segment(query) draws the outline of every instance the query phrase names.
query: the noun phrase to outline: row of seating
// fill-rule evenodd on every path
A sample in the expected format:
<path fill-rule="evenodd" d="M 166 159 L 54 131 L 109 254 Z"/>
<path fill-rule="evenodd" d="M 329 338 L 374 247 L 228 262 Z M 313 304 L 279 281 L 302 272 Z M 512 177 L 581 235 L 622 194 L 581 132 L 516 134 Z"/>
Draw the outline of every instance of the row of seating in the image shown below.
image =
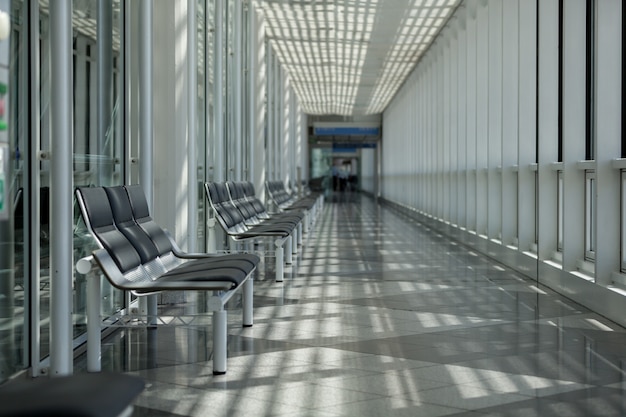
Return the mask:
<path fill-rule="evenodd" d="M 293 254 L 297 254 L 298 248 L 298 243 L 302 244 L 302 222 L 305 216 L 304 214 L 297 212 L 286 214 L 278 214 L 270 215 L 261 201 L 254 196 L 249 196 L 244 189 L 253 190 L 253 186 L 249 183 L 228 181 L 230 182 L 209 182 L 205 184 L 206 195 L 218 221 L 225 232 L 234 240 L 257 240 L 267 238 L 274 238 L 276 263 L 275 280 L 281 283 L 284 278 L 283 262 L 291 265 Z"/>
<path fill-rule="evenodd" d="M 101 293 L 99 269 L 114 287 L 142 296 L 167 291 L 189 290 L 213 292 L 208 303 L 213 318 L 213 374 L 226 373 L 227 339 L 227 317 L 224 305 L 239 288 L 243 288 L 243 326 L 253 326 L 253 298 L 252 275 L 261 259 L 257 255 L 244 253 L 223 255 L 183 252 L 172 238 L 152 220 L 144 193 L 139 185 L 109 187 L 81 187 L 76 190 L 77 202 L 86 225 L 99 247 L 93 254 L 78 261 L 76 271 L 93 277 L 87 281 L 87 305 L 88 371 L 100 372 Z M 301 200 L 290 198 L 291 204 L 281 203 L 283 210 L 295 209 L 279 213 L 270 213 L 255 195 L 253 185 L 248 182 L 205 183 L 206 194 L 218 220 L 228 235 L 237 240 L 261 239 L 272 238 L 276 247 L 276 281 L 283 281 L 283 248 L 287 248 L 285 261 L 290 264 L 302 241 L 303 227 L 308 229 L 318 208 L 319 200 L 316 196 Z"/>
<path fill-rule="evenodd" d="M 313 224 L 316 218 L 323 206 L 323 193 L 316 193 L 306 192 L 305 195 L 301 196 L 294 192 L 290 193 L 287 190 L 283 181 L 267 181 L 266 188 L 269 199 L 272 201 L 277 211 L 289 211 L 294 210 L 303 211 L 306 217 L 304 225 L 306 233 Z"/>
<path fill-rule="evenodd" d="M 224 306 L 237 290 L 243 287 L 243 326 L 253 326 L 253 286 L 252 276 L 261 258 L 252 254 L 217 255 L 202 253 L 184 253 L 166 232 L 157 225 L 150 216 L 147 201 L 140 185 L 129 186 L 77 188 L 76 196 L 87 227 L 96 240 L 101 249 L 95 250 L 92 256 L 80 260 L 77 265 L 78 272 L 88 274 L 98 265 L 102 272 L 113 286 L 140 296 L 166 291 L 190 290 L 197 291 L 213 291 L 208 303 L 213 319 L 213 374 L 222 374 L 226 372 L 227 341 L 227 315 Z M 87 304 L 88 372 L 100 371 L 101 308 L 100 281 L 97 276 L 87 280 Z"/>

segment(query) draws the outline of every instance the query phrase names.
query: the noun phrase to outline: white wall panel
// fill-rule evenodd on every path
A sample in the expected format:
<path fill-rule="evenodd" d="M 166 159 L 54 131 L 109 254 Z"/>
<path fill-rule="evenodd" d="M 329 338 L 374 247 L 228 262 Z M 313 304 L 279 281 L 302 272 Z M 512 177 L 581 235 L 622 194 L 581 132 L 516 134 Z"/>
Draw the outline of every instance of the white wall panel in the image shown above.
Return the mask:
<path fill-rule="evenodd" d="M 502 169 L 502 192 L 501 223 L 502 233 L 501 240 L 504 245 L 517 245 L 518 231 L 517 227 L 518 211 L 518 172 L 519 86 L 519 0 L 508 0 L 502 3 L 502 27 L 506 28 L 502 33 L 502 159 L 501 163 Z"/>
<path fill-rule="evenodd" d="M 551 165 L 558 160 L 558 29 L 559 25 L 558 12 L 558 0 L 546 0 L 539 2 L 539 37 L 538 110 L 539 176 L 539 185 L 538 242 L 538 252 L 541 260 L 548 260 L 552 258 L 557 248 L 557 187 L 556 172 Z"/>
<path fill-rule="evenodd" d="M 537 55 L 536 51 L 537 37 L 537 13 L 536 2 L 519 0 L 519 79 L 518 134 L 519 138 L 518 151 L 518 218 L 517 222 L 518 238 L 518 248 L 522 251 L 529 251 L 536 245 L 536 172 L 532 168 L 537 161 L 536 131 L 537 127 L 537 107 L 536 103 L 537 89 Z"/>
<path fill-rule="evenodd" d="M 465 148 L 466 164 L 466 228 L 472 231 L 476 231 L 476 181 L 477 161 L 476 157 L 477 107 L 476 83 L 477 65 L 477 57 L 476 53 L 477 47 L 477 19 L 477 1 L 468 1 L 467 35 L 466 76 L 466 144 Z"/>
<path fill-rule="evenodd" d="M 620 156 L 622 127 L 621 111 L 622 95 L 622 43 L 621 45 L 623 4 L 621 0 L 597 0 L 597 4 L 596 81 L 595 131 L 596 187 L 597 210 L 596 217 L 592 221 L 596 222 L 595 263 L 596 283 L 607 285 L 611 283 L 611 274 L 620 268 L 620 234 L 618 225 L 620 224 L 620 182 L 619 171 L 612 168 L 611 160 Z"/>
<path fill-rule="evenodd" d="M 489 87 L 490 83 L 489 62 L 489 10 L 483 3 L 488 3 L 481 0 L 477 8 L 476 55 L 476 141 L 474 152 L 476 156 L 476 223 L 475 230 L 479 236 L 487 236 L 488 216 L 488 195 L 489 133 Z"/>
<path fill-rule="evenodd" d="M 584 0 L 563 1 L 563 72 L 559 76 L 559 0 L 465 0 L 383 114 L 382 164 L 381 177 L 384 184 L 381 196 L 422 221 L 489 255 L 623 324 L 626 298 L 611 290 L 612 278 L 620 269 L 620 171 L 612 160 L 621 156 L 622 1 L 604 0 L 596 2 L 597 49 L 595 57 L 595 161 L 580 165 L 585 156 L 585 106 L 589 100 L 585 92 L 585 32 L 586 4 Z M 584 167 L 595 170 L 597 211 L 593 217 L 597 230 L 595 245 L 595 283 L 572 273 L 580 267 L 584 254 Z M 561 255 L 557 251 L 557 172 L 560 168 L 564 174 L 564 242 Z M 558 161 L 559 105 L 562 109 L 562 164 Z M 362 152 L 364 166 L 371 172 L 374 152 Z M 564 87 L 559 98 L 559 79 Z"/>
<path fill-rule="evenodd" d="M 584 170 L 578 169 L 577 162 L 585 159 L 585 118 L 586 100 L 585 87 L 586 73 L 585 69 L 586 55 L 585 45 L 586 39 L 584 30 L 586 19 L 586 0 L 564 1 L 563 20 L 564 24 L 563 33 L 564 42 L 563 49 L 563 105 L 562 116 L 564 203 L 567 209 L 563 211 L 563 258 L 562 263 L 565 270 L 569 271 L 576 270 L 579 262 L 584 258 L 584 231 L 585 227 L 584 214 L 584 205 L 579 203 L 585 199 L 585 179 Z"/>
<path fill-rule="evenodd" d="M 488 62 L 488 78 L 487 82 L 488 100 L 488 114 L 487 118 L 488 128 L 487 139 L 488 145 L 483 152 L 488 156 L 487 201 L 487 236 L 492 239 L 501 239 L 502 223 L 502 150 L 503 145 L 502 130 L 502 99 L 503 77 L 502 73 L 503 33 L 502 27 L 503 11 L 503 0 L 488 0 L 488 49 L 489 53 Z"/>

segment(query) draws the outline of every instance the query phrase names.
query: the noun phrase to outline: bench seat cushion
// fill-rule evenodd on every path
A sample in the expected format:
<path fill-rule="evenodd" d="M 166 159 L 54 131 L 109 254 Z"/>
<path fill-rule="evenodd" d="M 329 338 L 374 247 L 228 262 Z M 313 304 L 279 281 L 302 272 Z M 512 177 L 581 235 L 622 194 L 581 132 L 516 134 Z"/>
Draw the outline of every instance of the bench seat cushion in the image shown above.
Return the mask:
<path fill-rule="evenodd" d="M 252 272 L 259 261 L 258 257 L 254 255 L 240 254 L 235 254 L 231 255 L 222 255 L 218 257 L 204 258 L 194 259 L 190 261 L 186 262 L 175 268 L 175 270 L 186 272 L 200 271 L 205 270 L 208 268 L 220 268 L 235 269 L 239 270 L 247 275 Z M 256 262 L 252 259 L 247 259 L 248 257 L 252 258 L 252 257 L 256 258 Z"/>
<path fill-rule="evenodd" d="M 110 373 L 81 374 L 51 378 L 40 377 L 34 380 L 12 382 L 4 385 L 0 389 L 0 417 L 39 416 L 96 417 L 113 417 L 121 415 L 144 389 L 144 382 L 139 378 L 127 375 Z"/>

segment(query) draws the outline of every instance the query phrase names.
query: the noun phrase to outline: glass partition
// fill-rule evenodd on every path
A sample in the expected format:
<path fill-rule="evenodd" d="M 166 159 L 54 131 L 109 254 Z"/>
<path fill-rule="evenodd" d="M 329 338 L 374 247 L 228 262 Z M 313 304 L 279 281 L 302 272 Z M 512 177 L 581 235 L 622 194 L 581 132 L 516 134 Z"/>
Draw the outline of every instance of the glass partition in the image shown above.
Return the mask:
<path fill-rule="evenodd" d="M 50 113 L 51 92 L 50 71 L 49 2 L 0 1 L 0 10 L 10 11 L 12 28 L 10 37 L 8 83 L 8 151 L 5 160 L 10 168 L 4 182 L 10 199 L 11 218 L 0 225 L 0 281 L 2 285 L 1 328 L 0 383 L 20 369 L 33 366 L 35 373 L 39 367 L 39 361 L 47 357 L 49 352 L 50 294 L 49 223 L 51 186 L 49 157 L 54 148 L 51 144 Z M 72 24 L 73 28 L 74 154 L 74 186 L 114 185 L 123 183 L 123 102 L 120 98 L 123 62 L 120 54 L 122 14 L 120 3 L 112 0 L 74 0 L 73 5 Z M 77 344 L 85 330 L 85 277 L 75 273 L 72 282 L 74 330 Z M 88 235 L 75 206 L 72 228 L 74 232 L 74 260 L 89 253 L 95 244 Z M 124 295 L 105 284 L 103 305 L 105 314 L 117 311 L 124 306 Z M 0 81 L 0 108 L 4 104 L 2 92 L 7 90 Z"/>

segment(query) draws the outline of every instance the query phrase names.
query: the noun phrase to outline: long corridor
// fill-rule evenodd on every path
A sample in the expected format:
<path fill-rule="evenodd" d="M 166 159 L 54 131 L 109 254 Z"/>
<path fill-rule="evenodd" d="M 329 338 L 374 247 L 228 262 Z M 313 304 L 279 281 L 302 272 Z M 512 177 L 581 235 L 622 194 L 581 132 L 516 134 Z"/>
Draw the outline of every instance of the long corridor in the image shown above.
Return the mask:
<path fill-rule="evenodd" d="M 143 376 L 148 386 L 136 403 L 134 416 L 440 416 L 626 416 L 626 361 L 626 330 L 494 261 L 450 241 L 431 229 L 360 195 L 351 201 L 328 203 L 294 266 L 287 269 L 285 283 L 274 283 L 271 258 L 264 262 L 255 281 L 254 327 L 242 329 L 236 304 L 230 308 L 228 373 L 213 377 L 210 356 L 210 334 L 198 329 L 158 328 L 156 337 L 150 337 L 152 330 L 125 330 L 110 338 L 103 353 L 105 368 Z"/>

